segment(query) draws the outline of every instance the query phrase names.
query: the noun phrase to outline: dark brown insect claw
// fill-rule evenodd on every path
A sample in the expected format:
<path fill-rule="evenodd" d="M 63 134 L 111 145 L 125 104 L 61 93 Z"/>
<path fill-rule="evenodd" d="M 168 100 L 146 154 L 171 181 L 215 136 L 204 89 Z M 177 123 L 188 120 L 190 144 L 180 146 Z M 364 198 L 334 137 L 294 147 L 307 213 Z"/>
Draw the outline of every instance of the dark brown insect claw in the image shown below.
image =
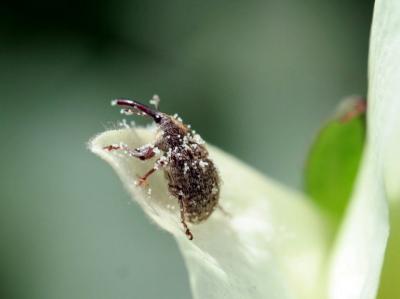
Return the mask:
<path fill-rule="evenodd" d="M 185 233 L 189 240 L 193 240 L 193 235 L 189 229 L 187 227 Z"/>
<path fill-rule="evenodd" d="M 103 148 L 103 149 L 108 151 L 117 150 L 121 148 L 119 146 L 109 145 L 104 147 Z"/>

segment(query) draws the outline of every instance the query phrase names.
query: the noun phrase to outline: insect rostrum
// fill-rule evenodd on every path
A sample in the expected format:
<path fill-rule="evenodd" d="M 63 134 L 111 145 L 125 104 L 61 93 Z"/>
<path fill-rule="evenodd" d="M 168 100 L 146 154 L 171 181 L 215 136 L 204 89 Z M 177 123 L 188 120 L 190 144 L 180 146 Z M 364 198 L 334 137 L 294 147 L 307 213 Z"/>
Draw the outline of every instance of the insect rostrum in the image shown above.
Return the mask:
<path fill-rule="evenodd" d="M 214 164 L 208 157 L 208 152 L 203 141 L 199 135 L 192 131 L 178 118 L 158 111 L 136 101 L 124 99 L 118 99 L 113 101 L 113 105 L 118 105 L 124 107 L 123 111 L 129 114 L 137 114 L 151 117 L 158 126 L 159 130 L 157 137 L 153 144 L 147 144 L 135 149 L 130 149 L 120 145 L 110 145 L 103 148 L 109 151 L 122 149 L 128 152 L 130 156 L 145 160 L 153 158 L 158 152 L 162 153 L 150 170 L 139 179 L 139 185 L 143 186 L 146 182 L 149 176 L 159 169 L 164 170 L 165 176 L 168 181 L 168 186 L 169 192 L 179 201 L 181 222 L 188 238 L 192 241 L 193 235 L 185 222 L 198 223 L 208 218 L 217 206 L 220 192 L 220 179 L 216 168 Z"/>

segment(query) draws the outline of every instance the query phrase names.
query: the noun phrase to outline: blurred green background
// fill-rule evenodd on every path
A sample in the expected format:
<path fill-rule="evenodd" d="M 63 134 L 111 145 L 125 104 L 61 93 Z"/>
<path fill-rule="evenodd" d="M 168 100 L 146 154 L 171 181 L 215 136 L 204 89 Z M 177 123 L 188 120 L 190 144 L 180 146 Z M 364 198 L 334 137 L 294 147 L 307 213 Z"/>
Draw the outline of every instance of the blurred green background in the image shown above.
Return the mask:
<path fill-rule="evenodd" d="M 363 0 L 338 1 L 322 0 L 300 1 L 293 0 L 255 1 L 182 1 L 131 1 L 125 0 L 63 1 L 7 1 L 0 3 L 0 131 L 3 142 L 0 148 L 0 239 L 0 298 L 59 299 L 148 298 L 191 298 L 184 265 L 173 239 L 150 223 L 139 208 L 132 203 L 112 169 L 86 150 L 85 144 L 90 137 L 106 128 L 110 128 L 123 117 L 109 103 L 113 97 L 126 97 L 147 100 L 155 93 L 160 94 L 162 110 L 172 114 L 177 112 L 210 142 L 237 156 L 275 179 L 296 188 L 301 188 L 301 174 L 307 149 L 317 129 L 342 97 L 355 93 L 366 94 L 366 82 L 368 41 L 373 2 Z"/>

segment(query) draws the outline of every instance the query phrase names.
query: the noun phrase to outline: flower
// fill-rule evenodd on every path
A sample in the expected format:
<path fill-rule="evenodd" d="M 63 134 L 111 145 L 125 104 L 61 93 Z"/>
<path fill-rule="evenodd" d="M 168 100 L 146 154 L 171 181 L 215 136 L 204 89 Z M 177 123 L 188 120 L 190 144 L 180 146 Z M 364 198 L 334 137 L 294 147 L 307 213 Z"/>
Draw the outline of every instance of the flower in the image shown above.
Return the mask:
<path fill-rule="evenodd" d="M 204 223 L 192 225 L 191 229 L 195 237 L 193 241 L 187 240 L 180 224 L 178 201 L 169 197 L 165 178 L 160 172 L 154 175 L 145 189 L 134 183 L 138 174 L 142 174 L 152 167 L 153 160 L 144 162 L 117 151 L 104 151 L 104 146 L 123 143 L 132 149 L 155 140 L 156 127 L 138 127 L 106 131 L 89 141 L 89 148 L 112 166 L 134 198 L 153 221 L 175 237 L 187 265 L 193 297 L 197 299 L 247 298 L 308 299 L 373 299 L 379 293 L 380 298 L 394 298 L 400 294 L 394 288 L 394 280 L 400 269 L 391 263 L 400 247 L 400 243 L 395 237 L 396 230 L 389 235 L 389 227 L 397 228 L 389 218 L 400 204 L 400 186 L 397 181 L 400 174 L 400 160 L 396 158 L 400 148 L 400 60 L 400 2 L 393 0 L 377 0 L 375 6 L 371 37 L 369 64 L 368 131 L 362 162 L 350 201 L 337 231 L 331 229 L 329 220 L 323 212 L 303 195 L 274 182 L 228 154 L 212 146 L 208 146 L 211 158 L 218 167 L 223 183 L 219 202 L 230 213 L 230 217 L 217 210 Z M 381 285 L 380 280 L 383 264 L 384 268 Z"/>

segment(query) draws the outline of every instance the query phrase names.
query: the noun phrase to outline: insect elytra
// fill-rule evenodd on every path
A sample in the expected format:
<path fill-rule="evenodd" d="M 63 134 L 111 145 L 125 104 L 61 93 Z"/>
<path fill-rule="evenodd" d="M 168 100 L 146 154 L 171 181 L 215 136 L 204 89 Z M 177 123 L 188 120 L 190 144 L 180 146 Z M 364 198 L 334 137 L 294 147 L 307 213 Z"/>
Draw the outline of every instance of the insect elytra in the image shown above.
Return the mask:
<path fill-rule="evenodd" d="M 159 132 L 153 143 L 132 149 L 122 145 L 108 145 L 103 148 L 108 151 L 119 150 L 124 150 L 131 156 L 143 160 L 148 160 L 159 154 L 158 158 L 151 169 L 139 178 L 138 184 L 142 186 L 146 184 L 148 178 L 158 170 L 163 170 L 168 183 L 168 189 L 171 195 L 179 201 L 181 223 L 188 238 L 192 241 L 193 235 L 188 227 L 187 222 L 195 224 L 207 219 L 218 205 L 220 190 L 220 180 L 216 166 L 209 158 L 209 154 L 201 137 L 194 131 L 190 130 L 190 126 L 184 124 L 177 115 L 171 116 L 158 110 L 159 97 L 155 95 L 150 102 L 155 105 L 155 109 L 133 100 L 123 99 L 112 100 L 112 105 L 117 105 L 123 107 L 122 112 L 129 114 L 135 114 L 151 117 L 158 127 Z"/>

